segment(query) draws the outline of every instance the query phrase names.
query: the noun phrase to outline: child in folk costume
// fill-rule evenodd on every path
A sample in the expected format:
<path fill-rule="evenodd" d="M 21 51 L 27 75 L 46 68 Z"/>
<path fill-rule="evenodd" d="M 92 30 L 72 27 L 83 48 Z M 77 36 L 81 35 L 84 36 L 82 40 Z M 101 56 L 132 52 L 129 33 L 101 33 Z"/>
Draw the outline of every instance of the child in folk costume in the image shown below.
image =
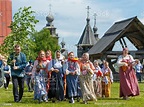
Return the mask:
<path fill-rule="evenodd" d="M 110 97 L 111 89 L 111 85 L 113 82 L 113 77 L 111 69 L 109 68 L 109 64 L 107 61 L 104 63 L 104 67 L 102 69 L 103 76 L 102 81 L 102 97 Z"/>
<path fill-rule="evenodd" d="M 45 56 L 45 52 L 44 51 L 40 51 L 39 53 L 39 57 L 35 60 L 34 65 L 32 71 L 32 78 L 34 81 L 34 85 L 35 83 L 34 88 L 34 97 L 35 101 L 36 99 L 40 101 L 39 102 L 45 101 L 43 102 L 48 102 L 47 92 L 48 88 L 47 90 L 48 86 L 47 87 L 48 83 L 48 69 L 47 71 L 48 63 L 50 63 L 46 60 Z"/>
<path fill-rule="evenodd" d="M 93 84 L 95 93 L 97 97 L 101 97 L 102 95 L 102 86 L 101 82 L 103 74 L 102 73 L 101 69 L 97 60 L 94 60 L 94 64 L 95 70 L 93 77 Z"/>

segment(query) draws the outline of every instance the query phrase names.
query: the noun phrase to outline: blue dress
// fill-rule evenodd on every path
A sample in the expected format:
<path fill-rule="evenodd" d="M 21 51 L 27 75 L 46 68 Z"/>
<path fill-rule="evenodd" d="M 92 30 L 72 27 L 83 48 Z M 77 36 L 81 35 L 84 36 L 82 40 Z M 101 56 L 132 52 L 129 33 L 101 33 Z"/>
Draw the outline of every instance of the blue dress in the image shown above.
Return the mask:
<path fill-rule="evenodd" d="M 47 101 L 48 98 L 47 93 L 47 89 L 48 77 L 48 73 L 46 71 L 48 62 L 47 61 L 43 61 L 41 67 L 38 63 L 38 61 L 37 59 L 34 63 L 34 65 L 32 71 L 32 78 L 34 78 L 34 97 L 35 101 L 36 99 L 40 101 L 40 103 L 43 99 L 43 101 Z"/>
<path fill-rule="evenodd" d="M 54 72 L 51 72 L 50 87 L 49 92 L 48 96 L 49 94 L 49 98 L 58 98 L 56 99 L 60 101 L 64 99 L 64 83 L 63 78 L 65 74 L 65 71 L 64 73 L 62 62 L 56 59 L 54 59 L 50 61 L 52 62 L 49 63 L 49 68 L 48 66 L 49 71 L 53 66 L 54 69 L 58 69 L 60 71 L 58 73 Z"/>
<path fill-rule="evenodd" d="M 68 91 L 67 89 L 68 96 L 69 98 L 73 97 L 78 96 L 78 80 L 79 70 L 79 66 L 77 62 L 72 62 L 68 61 L 67 64 L 66 74 L 67 74 L 66 78 L 67 86 Z M 74 75 L 71 75 L 70 72 L 75 72 L 73 71 L 77 71 L 78 72 Z"/>
<path fill-rule="evenodd" d="M 45 84 L 44 79 L 42 75 L 42 71 L 39 72 L 36 72 L 35 75 L 34 82 L 35 80 L 34 91 L 34 99 L 37 100 L 35 99 L 40 100 L 41 100 L 43 99 L 41 98 L 45 98 L 42 100 L 45 100 L 46 100 L 46 96 L 47 94 L 45 86 L 44 82 Z"/>

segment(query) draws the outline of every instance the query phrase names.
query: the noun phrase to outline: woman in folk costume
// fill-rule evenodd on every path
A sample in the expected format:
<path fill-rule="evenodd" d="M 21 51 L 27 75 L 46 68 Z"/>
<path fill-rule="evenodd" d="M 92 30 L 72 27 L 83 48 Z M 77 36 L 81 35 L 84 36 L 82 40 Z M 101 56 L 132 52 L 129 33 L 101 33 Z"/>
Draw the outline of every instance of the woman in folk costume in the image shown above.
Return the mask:
<path fill-rule="evenodd" d="M 66 63 L 66 79 L 68 96 L 70 98 L 69 103 L 75 103 L 74 98 L 75 97 L 77 97 L 78 93 L 78 76 L 80 73 L 79 66 L 77 62 L 77 60 L 75 60 L 74 55 L 73 51 L 72 53 L 71 51 L 68 55 L 68 61 Z"/>
<path fill-rule="evenodd" d="M 111 85 L 113 82 L 113 77 L 111 69 L 109 68 L 109 64 L 107 61 L 104 63 L 104 67 L 102 69 L 103 76 L 102 79 L 102 97 L 110 97 L 111 89 Z"/>
<path fill-rule="evenodd" d="M 39 53 L 39 55 L 37 59 L 35 60 L 34 65 L 32 71 L 32 80 L 34 80 L 34 97 L 35 101 L 36 99 L 40 101 L 39 102 L 45 101 L 43 102 L 48 102 L 47 92 L 48 88 L 47 90 L 48 86 L 47 87 L 48 83 L 48 71 L 47 69 L 49 61 L 47 61 L 45 56 L 45 52 L 41 50 Z"/>
<path fill-rule="evenodd" d="M 50 50 L 47 50 L 46 53 L 46 59 L 49 61 L 53 60 L 52 59 L 52 54 Z"/>
<path fill-rule="evenodd" d="M 52 98 L 52 102 L 55 102 L 56 99 L 60 101 L 64 100 L 64 78 L 63 80 L 65 73 L 63 69 L 63 64 L 64 58 L 60 51 L 59 50 L 55 52 L 55 59 L 52 59 L 49 64 L 48 69 L 51 73 L 50 82 L 49 94 L 49 98 Z"/>
<path fill-rule="evenodd" d="M 101 82 L 103 74 L 102 73 L 101 69 L 97 60 L 94 60 L 94 64 L 93 62 L 95 69 L 95 71 L 93 77 L 93 81 L 94 91 L 97 97 L 101 97 L 102 95 L 102 86 Z"/>
<path fill-rule="evenodd" d="M 120 86 L 120 97 L 123 97 L 124 100 L 127 100 L 129 96 L 135 96 L 139 95 L 139 88 L 138 83 L 135 72 L 133 68 L 134 64 L 135 66 L 135 61 L 132 56 L 128 54 L 128 48 L 123 48 L 123 54 L 118 57 L 118 61 L 117 62 L 119 69 Z"/>
<path fill-rule="evenodd" d="M 79 61 L 80 68 L 80 72 L 81 70 L 79 78 L 80 80 L 80 85 L 83 99 L 82 97 L 82 99 L 84 104 L 88 104 L 87 103 L 88 100 L 92 100 L 97 101 L 97 99 L 94 91 L 93 82 L 93 76 L 95 69 L 94 65 L 93 64 L 89 59 L 89 55 L 88 53 L 84 53 L 82 56 L 82 58 L 80 62 Z"/>

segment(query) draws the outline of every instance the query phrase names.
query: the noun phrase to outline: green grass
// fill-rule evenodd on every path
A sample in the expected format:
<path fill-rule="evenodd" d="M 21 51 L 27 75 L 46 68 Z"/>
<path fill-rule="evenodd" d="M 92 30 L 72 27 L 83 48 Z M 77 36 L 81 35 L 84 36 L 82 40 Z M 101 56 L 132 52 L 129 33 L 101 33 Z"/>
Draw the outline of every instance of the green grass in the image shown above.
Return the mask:
<path fill-rule="evenodd" d="M 34 101 L 33 98 L 33 92 L 27 92 L 27 87 L 25 87 L 25 90 L 24 95 L 22 101 L 23 102 L 18 103 L 14 103 L 13 98 L 12 89 L 12 85 L 10 85 L 8 90 L 3 89 L 5 88 L 0 88 L 0 107 L 143 107 L 144 103 L 144 85 L 143 83 L 139 83 L 140 91 L 140 95 L 135 97 L 131 97 L 130 100 L 123 100 L 120 98 L 119 97 L 119 84 L 120 83 L 116 82 L 112 84 L 111 91 L 111 97 L 109 98 L 102 98 L 98 99 L 98 100 L 94 105 L 94 102 L 93 101 L 89 101 L 89 104 L 85 105 L 80 103 L 81 102 L 77 102 L 74 104 L 69 104 L 68 101 L 65 101 L 57 103 L 47 102 L 49 103 L 44 103 L 44 102 L 39 104 L 38 101 Z"/>

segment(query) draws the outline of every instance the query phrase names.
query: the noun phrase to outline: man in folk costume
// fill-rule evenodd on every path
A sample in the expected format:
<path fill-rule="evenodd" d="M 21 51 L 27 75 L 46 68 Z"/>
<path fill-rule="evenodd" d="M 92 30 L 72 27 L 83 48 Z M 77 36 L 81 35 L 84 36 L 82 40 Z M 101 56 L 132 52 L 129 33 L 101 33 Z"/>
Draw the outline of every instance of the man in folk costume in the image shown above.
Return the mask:
<path fill-rule="evenodd" d="M 14 101 L 16 102 L 20 102 L 23 96 L 24 88 L 24 78 L 25 74 L 24 69 L 26 65 L 27 61 L 26 60 L 26 56 L 22 51 L 21 53 L 21 49 L 20 44 L 19 46 L 18 44 L 14 46 L 14 48 L 15 52 L 14 52 L 9 55 L 7 63 L 9 64 L 11 68 L 11 72 L 13 87 L 13 91 Z M 18 91 L 18 87 L 19 85 L 19 89 Z"/>
<path fill-rule="evenodd" d="M 89 59 L 89 55 L 88 53 L 84 53 L 82 56 L 82 58 L 79 62 L 80 68 L 80 75 L 79 77 L 80 81 L 80 85 L 83 98 L 83 103 L 86 104 L 87 104 L 88 99 L 89 100 L 92 100 L 97 101 L 97 99 L 94 91 L 93 82 L 93 76 L 95 69 L 94 65 L 93 64 Z"/>
<path fill-rule="evenodd" d="M 118 61 L 117 62 L 119 69 L 120 85 L 120 97 L 123 97 L 124 100 L 127 100 L 129 96 L 135 96 L 139 95 L 139 88 L 138 83 L 135 72 L 133 68 L 134 64 L 135 66 L 135 61 L 132 56 L 128 54 L 128 48 L 123 48 L 123 54 L 118 57 Z"/>

